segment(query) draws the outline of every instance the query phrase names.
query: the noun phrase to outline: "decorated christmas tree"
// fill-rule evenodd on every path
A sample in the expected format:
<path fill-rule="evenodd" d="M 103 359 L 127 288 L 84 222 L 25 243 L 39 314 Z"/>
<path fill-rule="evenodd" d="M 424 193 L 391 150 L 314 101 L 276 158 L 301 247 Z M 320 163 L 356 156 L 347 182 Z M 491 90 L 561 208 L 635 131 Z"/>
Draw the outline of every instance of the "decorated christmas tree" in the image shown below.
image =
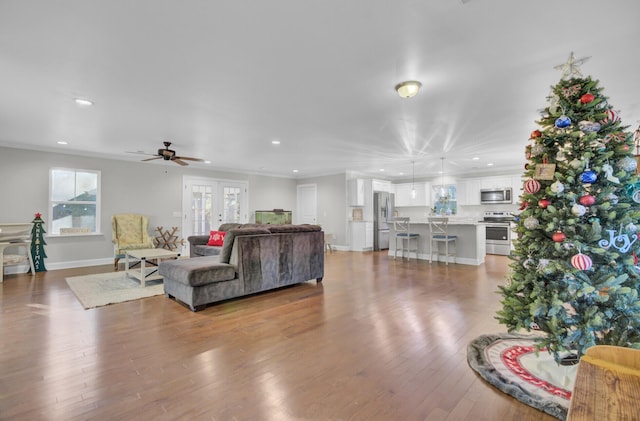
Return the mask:
<path fill-rule="evenodd" d="M 538 343 L 539 348 L 546 348 L 559 362 L 568 356 L 580 357 L 588 347 L 598 344 L 640 348 L 640 268 L 638 264 L 639 249 L 640 185 L 636 172 L 637 162 L 633 155 L 633 138 L 622 125 L 618 114 L 608 102 L 597 80 L 582 76 L 579 67 L 586 59 L 576 60 L 572 52 L 567 63 L 557 67 L 563 73 L 560 82 L 552 88 L 543 116 L 538 122 L 539 128 L 533 131 L 525 151 L 527 159 L 524 175 L 524 192 L 521 197 L 521 213 L 517 219 L 515 248 L 505 286 L 500 287 L 503 308 L 497 313 L 497 319 L 511 330 L 539 330 L 544 333 Z"/>
<path fill-rule="evenodd" d="M 32 237 L 31 246 L 31 253 L 33 260 L 35 272 L 47 271 L 47 270 L 44 264 L 44 260 L 47 256 L 44 249 L 45 242 L 44 235 L 46 232 L 43 227 L 44 222 L 41 218 L 41 213 L 36 213 L 33 222 L 32 220 L 33 225 L 31 233 Z"/>

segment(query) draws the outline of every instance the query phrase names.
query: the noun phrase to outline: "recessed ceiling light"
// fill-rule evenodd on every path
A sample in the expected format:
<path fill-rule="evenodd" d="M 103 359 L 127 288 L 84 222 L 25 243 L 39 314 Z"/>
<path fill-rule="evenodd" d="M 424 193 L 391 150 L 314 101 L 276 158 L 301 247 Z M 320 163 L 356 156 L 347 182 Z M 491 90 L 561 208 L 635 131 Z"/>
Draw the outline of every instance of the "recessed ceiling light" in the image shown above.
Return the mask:
<path fill-rule="evenodd" d="M 399 175 L 404 175 L 404 172 L 400 172 Z"/>
<path fill-rule="evenodd" d="M 381 172 L 382 172 L 386 171 L 383 169 L 378 170 Z"/>
<path fill-rule="evenodd" d="M 492 166 L 495 164 L 493 163 L 488 163 L 487 166 Z"/>
<path fill-rule="evenodd" d="M 270 142 L 274 145 L 279 145 L 281 142 L 278 140 L 273 140 Z"/>
<path fill-rule="evenodd" d="M 66 145 L 69 143 L 65 141 L 58 141 L 57 144 L 62 145 Z"/>
<path fill-rule="evenodd" d="M 478 160 L 481 158 L 477 157 L 473 157 L 472 160 Z"/>
<path fill-rule="evenodd" d="M 399 96 L 403 98 L 410 98 L 416 95 L 421 87 L 421 83 L 417 81 L 406 81 L 396 85 L 395 88 Z"/>
<path fill-rule="evenodd" d="M 299 171 L 300 170 L 295 169 L 291 171 L 294 173 L 298 173 Z"/>
<path fill-rule="evenodd" d="M 209 160 L 205 160 L 204 163 L 207 164 L 211 164 L 211 161 Z"/>
<path fill-rule="evenodd" d="M 75 98 L 74 100 L 77 105 L 84 106 L 92 106 L 93 104 L 93 102 L 89 100 L 81 98 Z"/>

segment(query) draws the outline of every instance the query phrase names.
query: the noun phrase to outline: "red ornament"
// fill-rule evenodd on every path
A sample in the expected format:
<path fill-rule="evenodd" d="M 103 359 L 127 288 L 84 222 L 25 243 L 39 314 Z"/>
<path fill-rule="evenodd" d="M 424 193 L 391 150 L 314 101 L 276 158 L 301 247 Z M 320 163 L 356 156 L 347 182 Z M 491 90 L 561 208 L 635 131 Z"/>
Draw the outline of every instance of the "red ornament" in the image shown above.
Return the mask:
<path fill-rule="evenodd" d="M 630 146 L 626 144 L 623 144 L 616 149 L 620 152 L 628 152 L 630 150 Z"/>
<path fill-rule="evenodd" d="M 525 201 L 523 201 L 519 209 L 519 210 L 523 210 L 527 208 L 529 205 L 529 203 Z"/>
<path fill-rule="evenodd" d="M 524 187 L 524 192 L 532 194 L 537 192 L 540 190 L 541 186 L 540 182 L 534 179 L 530 179 L 525 182 Z"/>
<path fill-rule="evenodd" d="M 594 95 L 590 94 L 591 93 L 587 93 L 581 96 L 580 101 L 582 104 L 586 104 L 591 102 L 595 99 Z"/>
<path fill-rule="evenodd" d="M 585 206 L 590 206 L 594 204 L 595 202 L 595 197 L 591 195 L 584 195 L 579 198 L 580 205 L 581 204 Z"/>
<path fill-rule="evenodd" d="M 542 133 L 538 130 L 533 130 L 530 135 L 530 139 L 540 138 L 542 135 Z"/>
<path fill-rule="evenodd" d="M 553 241 L 558 242 L 562 242 L 566 239 L 566 235 L 564 233 L 560 231 L 557 231 L 553 233 L 552 237 Z"/>
<path fill-rule="evenodd" d="M 547 199 L 541 199 L 538 203 L 539 207 L 543 209 L 546 209 L 551 203 L 551 201 Z"/>
<path fill-rule="evenodd" d="M 581 270 L 587 270 L 591 268 L 592 266 L 592 259 L 588 256 L 581 253 L 577 253 L 579 254 L 573 256 L 571 259 L 571 263 L 576 269 Z"/>

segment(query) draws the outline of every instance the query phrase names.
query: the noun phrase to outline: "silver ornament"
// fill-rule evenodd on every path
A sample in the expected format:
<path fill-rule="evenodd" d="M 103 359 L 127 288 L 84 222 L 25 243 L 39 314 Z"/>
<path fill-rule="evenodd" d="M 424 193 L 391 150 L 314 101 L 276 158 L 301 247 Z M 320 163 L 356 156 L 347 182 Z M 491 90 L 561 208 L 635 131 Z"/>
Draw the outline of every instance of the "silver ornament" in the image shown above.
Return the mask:
<path fill-rule="evenodd" d="M 558 194 L 563 192 L 564 190 L 564 184 L 559 181 L 555 181 L 555 182 L 551 184 L 550 188 L 553 193 Z"/>
<path fill-rule="evenodd" d="M 586 207 L 580 204 L 577 204 L 577 203 L 573 205 L 571 209 L 571 213 L 577 216 L 583 216 L 586 212 Z"/>
<path fill-rule="evenodd" d="M 625 230 L 629 232 L 636 232 L 637 230 L 636 224 L 630 223 L 625 226 Z"/>
<path fill-rule="evenodd" d="M 605 195 L 605 200 L 609 201 L 612 204 L 617 204 L 619 199 L 619 197 L 613 193 L 611 193 L 606 196 Z"/>
<path fill-rule="evenodd" d="M 530 230 L 534 229 L 538 227 L 539 223 L 538 219 L 532 216 L 530 216 L 525 219 L 523 223 L 525 227 L 526 228 Z"/>
<path fill-rule="evenodd" d="M 621 169 L 628 172 L 635 170 L 637 166 L 637 161 L 633 158 L 629 157 L 625 157 L 618 161 L 617 166 Z"/>
<path fill-rule="evenodd" d="M 544 154 L 545 150 L 544 146 L 540 144 L 534 144 L 531 148 L 531 154 L 535 156 Z"/>
<path fill-rule="evenodd" d="M 582 168 L 583 164 L 584 165 L 583 161 L 577 159 L 573 159 L 569 164 L 572 168 L 577 169 L 575 170 Z"/>

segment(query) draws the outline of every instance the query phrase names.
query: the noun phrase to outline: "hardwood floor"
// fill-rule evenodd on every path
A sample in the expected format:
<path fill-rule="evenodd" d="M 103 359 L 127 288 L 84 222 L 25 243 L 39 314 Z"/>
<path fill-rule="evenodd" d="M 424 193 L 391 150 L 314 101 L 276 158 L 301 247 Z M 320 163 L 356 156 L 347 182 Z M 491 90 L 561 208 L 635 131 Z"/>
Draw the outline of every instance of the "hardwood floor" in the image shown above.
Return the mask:
<path fill-rule="evenodd" d="M 554 420 L 493 388 L 477 377 L 466 363 L 466 344 L 478 335 L 506 331 L 493 319 L 500 300 L 495 292 L 507 271 L 508 258 L 488 255 L 486 264 L 479 267 L 395 260 L 381 253 L 327 253 L 324 283 L 308 283 L 214 305 L 196 314 L 164 295 L 85 311 L 65 283 L 65 277 L 111 271 L 110 265 L 21 275 L 5 275 L 0 301 L 0 419 L 57 420 L 94 419 L 219 420 Z"/>

